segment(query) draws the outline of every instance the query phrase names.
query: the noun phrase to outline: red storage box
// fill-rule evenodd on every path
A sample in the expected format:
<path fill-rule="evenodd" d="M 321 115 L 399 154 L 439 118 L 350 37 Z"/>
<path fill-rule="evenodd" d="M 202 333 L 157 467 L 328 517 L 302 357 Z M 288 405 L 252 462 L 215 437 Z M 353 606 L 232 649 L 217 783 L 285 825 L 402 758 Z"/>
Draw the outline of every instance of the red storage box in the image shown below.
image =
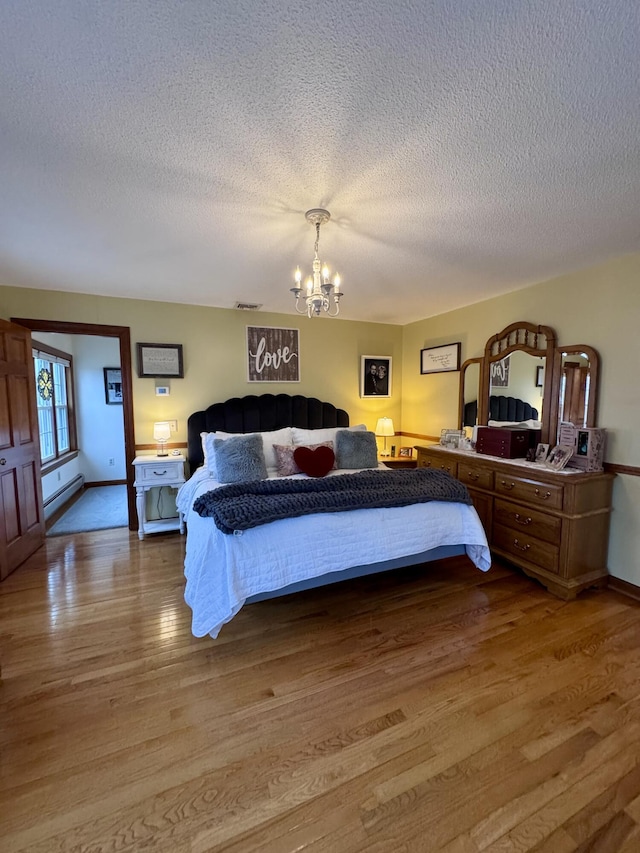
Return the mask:
<path fill-rule="evenodd" d="M 526 428 L 492 427 L 479 426 L 477 431 L 476 452 L 503 458 L 522 458 L 526 456 L 530 446 L 530 430 Z"/>

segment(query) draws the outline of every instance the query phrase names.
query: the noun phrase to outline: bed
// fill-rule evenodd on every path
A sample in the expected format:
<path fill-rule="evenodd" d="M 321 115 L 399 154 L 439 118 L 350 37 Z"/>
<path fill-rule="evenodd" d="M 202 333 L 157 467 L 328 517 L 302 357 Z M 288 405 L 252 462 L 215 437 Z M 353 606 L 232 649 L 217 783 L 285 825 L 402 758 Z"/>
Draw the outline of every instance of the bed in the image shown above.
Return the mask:
<path fill-rule="evenodd" d="M 515 424 L 519 423 L 536 424 L 533 428 L 540 428 L 538 410 L 525 401 L 511 396 L 491 395 L 489 399 L 489 425 L 510 423 Z M 477 399 L 464 405 L 463 426 L 473 426 L 477 424 L 478 406 Z"/>
<path fill-rule="evenodd" d="M 458 555 L 467 555 L 478 569 L 486 572 L 490 566 L 490 555 L 484 530 L 474 508 L 466 503 L 436 500 L 409 505 L 315 513 L 279 519 L 230 534 L 222 532 L 211 517 L 203 517 L 193 506 L 202 507 L 203 501 L 220 487 L 219 471 L 211 470 L 211 439 L 260 435 L 266 457 L 289 432 L 294 445 L 323 445 L 329 436 L 352 439 L 353 432 L 371 435 L 364 425 L 349 426 L 349 414 L 331 404 L 300 395 L 268 394 L 232 398 L 192 414 L 188 421 L 188 465 L 191 476 L 178 492 L 178 510 L 186 519 L 185 600 L 192 610 L 192 633 L 198 637 L 209 635 L 214 638 L 244 604 L 365 575 Z M 331 470 L 325 479 L 337 476 L 343 485 L 351 475 L 377 476 L 374 472 Z M 391 471 L 380 465 L 381 477 L 415 472 Z M 268 468 L 268 479 L 285 480 L 272 469 Z M 290 480 L 310 480 L 305 474 L 291 474 Z"/>

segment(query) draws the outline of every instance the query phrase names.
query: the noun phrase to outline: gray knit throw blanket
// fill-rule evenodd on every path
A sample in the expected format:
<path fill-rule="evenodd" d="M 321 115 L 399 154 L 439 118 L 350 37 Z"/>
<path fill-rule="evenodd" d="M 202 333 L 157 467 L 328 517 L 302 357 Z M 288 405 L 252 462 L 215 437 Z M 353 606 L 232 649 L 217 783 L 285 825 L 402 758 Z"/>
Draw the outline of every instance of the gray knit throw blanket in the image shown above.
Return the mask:
<path fill-rule="evenodd" d="M 396 507 L 431 501 L 472 503 L 465 486 L 444 471 L 425 469 L 373 470 L 317 479 L 271 479 L 226 485 L 202 495 L 194 503 L 194 509 L 200 516 L 213 518 L 218 528 L 226 535 L 282 519 L 315 513 L 342 512 L 347 510 L 386 507 Z"/>

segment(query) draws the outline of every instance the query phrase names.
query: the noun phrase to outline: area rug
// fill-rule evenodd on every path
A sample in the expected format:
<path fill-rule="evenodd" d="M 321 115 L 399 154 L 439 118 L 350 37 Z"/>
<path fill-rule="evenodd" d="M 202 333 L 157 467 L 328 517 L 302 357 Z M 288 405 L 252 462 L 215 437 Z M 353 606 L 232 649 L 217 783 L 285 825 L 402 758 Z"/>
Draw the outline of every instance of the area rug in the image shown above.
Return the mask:
<path fill-rule="evenodd" d="M 47 536 L 54 536 L 73 533 L 122 527 L 128 526 L 128 515 L 126 485 L 103 486 L 86 488 L 78 499 L 70 507 L 52 526 L 47 532 Z"/>

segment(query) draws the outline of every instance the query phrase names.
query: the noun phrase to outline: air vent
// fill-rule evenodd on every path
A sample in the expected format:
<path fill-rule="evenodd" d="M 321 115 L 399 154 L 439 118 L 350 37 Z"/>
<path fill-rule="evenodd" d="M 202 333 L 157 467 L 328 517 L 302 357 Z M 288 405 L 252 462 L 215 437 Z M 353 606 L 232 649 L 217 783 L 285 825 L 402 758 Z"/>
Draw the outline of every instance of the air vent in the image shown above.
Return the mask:
<path fill-rule="evenodd" d="M 263 307 L 262 304 L 243 302 L 236 302 L 234 306 L 237 310 L 252 311 L 259 310 Z"/>

